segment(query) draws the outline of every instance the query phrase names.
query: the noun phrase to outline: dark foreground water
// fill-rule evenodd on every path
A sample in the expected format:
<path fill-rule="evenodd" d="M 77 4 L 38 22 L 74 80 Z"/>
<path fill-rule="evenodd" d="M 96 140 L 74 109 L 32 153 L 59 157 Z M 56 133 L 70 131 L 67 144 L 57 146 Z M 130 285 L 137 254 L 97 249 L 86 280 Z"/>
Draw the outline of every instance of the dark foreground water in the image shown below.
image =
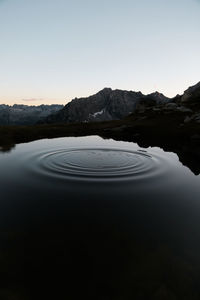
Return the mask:
<path fill-rule="evenodd" d="M 117 299 L 200 299 L 200 177 L 195 175 L 187 168 L 182 165 L 175 154 L 165 152 L 158 148 L 140 149 L 136 144 L 103 139 L 94 137 L 68 138 L 35 141 L 31 143 L 17 145 L 12 151 L 0 153 L 0 299 L 64 299 L 97 299 L 102 300 Z"/>

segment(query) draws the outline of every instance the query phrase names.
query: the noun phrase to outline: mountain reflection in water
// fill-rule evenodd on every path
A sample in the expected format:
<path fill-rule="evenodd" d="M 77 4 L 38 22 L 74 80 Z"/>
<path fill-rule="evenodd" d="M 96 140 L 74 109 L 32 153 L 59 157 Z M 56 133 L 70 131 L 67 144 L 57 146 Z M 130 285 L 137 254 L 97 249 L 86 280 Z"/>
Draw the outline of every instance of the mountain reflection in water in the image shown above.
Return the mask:
<path fill-rule="evenodd" d="M 158 148 L 141 149 L 137 144 L 103 139 L 96 136 L 76 138 L 61 138 L 49 140 L 43 140 L 17 145 L 9 152 L 0 152 L 0 179 L 1 201 L 0 213 L 1 231 L 0 255 L 1 273 L 0 299 L 46 299 L 52 297 L 66 299 L 77 299 L 84 297 L 90 299 L 199 299 L 200 295 L 199 281 L 200 273 L 200 202 L 200 177 L 195 175 L 181 164 L 176 154 L 165 152 Z"/>

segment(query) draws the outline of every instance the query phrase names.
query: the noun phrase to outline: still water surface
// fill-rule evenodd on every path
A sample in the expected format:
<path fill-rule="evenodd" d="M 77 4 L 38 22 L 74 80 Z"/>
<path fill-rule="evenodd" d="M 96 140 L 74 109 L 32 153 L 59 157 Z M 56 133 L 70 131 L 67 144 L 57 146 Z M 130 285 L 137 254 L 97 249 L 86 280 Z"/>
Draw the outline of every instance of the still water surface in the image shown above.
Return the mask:
<path fill-rule="evenodd" d="M 158 148 L 140 149 L 137 144 L 103 139 L 96 136 L 91 137 L 61 138 L 49 140 L 42 140 L 16 146 L 12 151 L 0 154 L 0 229 L 0 257 L 1 273 L 0 295 L 17 299 L 46 299 L 51 296 L 67 299 L 78 299 L 85 297 L 89 299 L 147 299 L 200 299 L 200 176 L 196 176 L 179 162 L 177 155 L 165 152 Z"/>

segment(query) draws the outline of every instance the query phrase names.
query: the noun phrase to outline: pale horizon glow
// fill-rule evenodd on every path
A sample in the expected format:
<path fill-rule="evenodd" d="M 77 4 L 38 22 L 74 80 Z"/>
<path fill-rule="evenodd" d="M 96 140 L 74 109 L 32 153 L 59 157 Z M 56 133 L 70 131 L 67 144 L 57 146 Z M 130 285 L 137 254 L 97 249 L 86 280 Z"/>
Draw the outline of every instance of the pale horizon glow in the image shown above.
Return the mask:
<path fill-rule="evenodd" d="M 0 55 L 0 104 L 24 104 L 29 105 L 52 104 L 65 104 L 76 97 L 87 97 L 106 87 L 118 89 L 137 91 L 147 94 L 158 91 L 169 97 L 173 97 L 177 94 L 183 94 L 184 90 L 200 81 L 200 36 L 199 32 L 200 24 L 200 0 L 194 0 L 95 0 L 41 0 L 0 0 L 0 36 L 1 40 Z"/>

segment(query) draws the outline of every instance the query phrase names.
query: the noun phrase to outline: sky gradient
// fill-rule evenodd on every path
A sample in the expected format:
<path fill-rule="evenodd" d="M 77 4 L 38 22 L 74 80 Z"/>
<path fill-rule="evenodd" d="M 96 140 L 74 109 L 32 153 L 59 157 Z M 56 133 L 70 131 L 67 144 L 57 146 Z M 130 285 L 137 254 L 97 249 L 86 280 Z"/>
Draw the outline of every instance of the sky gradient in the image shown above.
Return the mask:
<path fill-rule="evenodd" d="M 138 91 L 148 94 L 156 90 L 172 97 L 200 81 L 200 0 L 85 0 L 55 0 L 0 0 L 0 103 L 12 104 L 19 103 L 34 105 L 53 103 L 66 103 L 75 97 L 88 96 L 106 87 Z"/>

